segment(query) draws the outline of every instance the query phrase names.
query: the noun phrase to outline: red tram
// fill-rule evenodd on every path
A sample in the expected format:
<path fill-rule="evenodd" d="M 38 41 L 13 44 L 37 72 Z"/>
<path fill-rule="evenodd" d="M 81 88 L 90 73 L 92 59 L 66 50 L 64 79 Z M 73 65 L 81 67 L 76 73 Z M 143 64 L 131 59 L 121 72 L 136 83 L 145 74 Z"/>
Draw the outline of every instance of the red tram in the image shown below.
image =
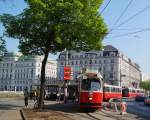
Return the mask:
<path fill-rule="evenodd" d="M 144 90 L 143 89 L 131 88 L 122 88 L 122 97 L 134 98 L 139 95 L 144 95 Z"/>
<path fill-rule="evenodd" d="M 81 109 L 84 108 L 97 108 L 97 109 L 102 107 L 103 97 L 103 85 L 102 78 L 100 74 L 101 73 L 85 73 L 83 74 L 78 78 L 79 82 L 79 104 Z"/>
<path fill-rule="evenodd" d="M 103 91 L 103 100 L 106 101 L 107 101 L 111 98 L 121 98 L 122 96 L 122 90 L 121 86 L 116 86 L 112 85 L 104 84 Z"/>

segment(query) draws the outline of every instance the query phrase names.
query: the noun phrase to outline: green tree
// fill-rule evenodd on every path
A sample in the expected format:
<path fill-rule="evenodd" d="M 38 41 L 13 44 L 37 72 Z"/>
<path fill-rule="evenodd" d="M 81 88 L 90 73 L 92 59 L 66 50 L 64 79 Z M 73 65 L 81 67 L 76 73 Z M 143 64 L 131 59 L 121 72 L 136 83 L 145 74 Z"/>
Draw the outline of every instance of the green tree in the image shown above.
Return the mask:
<path fill-rule="evenodd" d="M 5 33 L 7 36 L 19 39 L 19 47 L 20 51 L 24 54 L 44 55 L 44 58 L 42 62 L 41 74 L 41 78 L 40 95 L 38 108 L 39 106 L 40 110 L 43 106 L 44 91 L 45 83 L 45 68 L 49 52 L 54 54 L 54 53 L 63 51 L 64 49 L 71 50 L 81 50 L 86 51 L 94 49 L 102 49 L 102 41 L 107 32 L 107 28 L 99 12 L 99 8 L 103 0 L 25 0 L 28 6 L 22 13 L 16 16 L 13 16 L 9 14 L 5 14 L 1 16 L 1 20 L 6 30 Z"/>
<path fill-rule="evenodd" d="M 146 90 L 148 90 L 146 91 L 150 90 L 150 81 L 141 81 L 140 83 L 140 87 L 141 87 Z"/>
<path fill-rule="evenodd" d="M 2 59 L 3 55 L 7 52 L 6 47 L 5 41 L 1 36 L 0 38 L 0 62 Z"/>

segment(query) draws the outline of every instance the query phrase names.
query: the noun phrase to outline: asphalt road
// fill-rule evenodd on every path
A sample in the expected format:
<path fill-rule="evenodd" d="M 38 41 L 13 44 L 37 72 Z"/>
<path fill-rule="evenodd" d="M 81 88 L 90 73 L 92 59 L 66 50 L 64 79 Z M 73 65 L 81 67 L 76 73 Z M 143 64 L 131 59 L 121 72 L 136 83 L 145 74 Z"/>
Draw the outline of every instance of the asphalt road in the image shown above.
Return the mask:
<path fill-rule="evenodd" d="M 144 116 L 143 114 L 139 112 L 138 114 L 134 114 L 130 111 L 137 111 L 134 109 L 147 109 L 147 106 L 143 106 L 143 108 L 141 108 L 141 106 L 136 104 L 135 102 L 127 103 L 129 107 L 128 106 L 128 111 L 129 113 L 122 115 L 120 115 L 120 112 L 107 111 L 103 109 L 102 110 L 94 111 L 90 111 L 88 110 L 84 111 L 80 111 L 79 108 L 78 104 L 69 103 L 65 104 L 59 104 L 55 102 L 50 102 L 52 103 L 46 103 L 48 104 L 48 108 L 51 109 L 61 112 L 68 116 L 77 120 L 149 120 L 150 117 L 149 116 L 150 112 L 148 111 L 147 110 Z M 135 107 L 133 106 L 137 106 L 137 108 Z M 149 111 L 150 109 L 150 108 L 148 109 Z"/>
<path fill-rule="evenodd" d="M 129 101 L 128 106 L 127 112 L 138 116 L 145 119 L 150 120 L 150 106 L 148 106 L 144 105 L 144 102 L 130 102 Z"/>
<path fill-rule="evenodd" d="M 64 114 L 76 120 L 150 120 L 150 106 L 146 106 L 141 102 L 128 102 L 127 114 L 122 115 L 118 112 L 107 111 L 102 109 L 101 111 L 88 111 L 90 110 L 83 111 L 79 110 L 79 108 L 78 104 L 74 103 L 68 103 L 66 104 L 62 103 L 60 104 L 55 101 L 45 101 L 46 107 L 46 108 L 50 109 L 55 110 Z M 23 106 L 24 108 L 24 103 L 23 99 L 10 99 L 0 98 L 0 120 L 21 120 L 21 117 L 19 111 Z M 30 107 L 33 107 L 33 101 L 30 100 L 29 103 Z M 16 115 L 16 119 L 15 117 Z"/>

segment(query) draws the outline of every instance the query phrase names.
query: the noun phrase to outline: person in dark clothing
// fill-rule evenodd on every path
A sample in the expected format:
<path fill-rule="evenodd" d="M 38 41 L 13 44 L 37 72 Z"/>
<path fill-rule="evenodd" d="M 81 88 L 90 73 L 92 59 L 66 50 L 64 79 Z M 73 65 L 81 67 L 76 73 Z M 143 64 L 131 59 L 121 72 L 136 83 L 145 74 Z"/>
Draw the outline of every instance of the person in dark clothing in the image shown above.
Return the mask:
<path fill-rule="evenodd" d="M 24 90 L 24 101 L 26 108 L 28 105 L 28 98 L 29 96 L 27 88 Z"/>

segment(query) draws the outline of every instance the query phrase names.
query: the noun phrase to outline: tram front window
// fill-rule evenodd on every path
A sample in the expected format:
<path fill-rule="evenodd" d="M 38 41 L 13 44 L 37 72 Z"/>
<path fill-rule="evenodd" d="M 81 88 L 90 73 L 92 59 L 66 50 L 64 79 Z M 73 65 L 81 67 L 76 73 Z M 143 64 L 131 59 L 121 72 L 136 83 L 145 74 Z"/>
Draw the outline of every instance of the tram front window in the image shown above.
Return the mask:
<path fill-rule="evenodd" d="M 99 79 L 83 79 L 81 85 L 82 90 L 95 91 L 99 91 L 101 89 L 101 85 Z"/>

